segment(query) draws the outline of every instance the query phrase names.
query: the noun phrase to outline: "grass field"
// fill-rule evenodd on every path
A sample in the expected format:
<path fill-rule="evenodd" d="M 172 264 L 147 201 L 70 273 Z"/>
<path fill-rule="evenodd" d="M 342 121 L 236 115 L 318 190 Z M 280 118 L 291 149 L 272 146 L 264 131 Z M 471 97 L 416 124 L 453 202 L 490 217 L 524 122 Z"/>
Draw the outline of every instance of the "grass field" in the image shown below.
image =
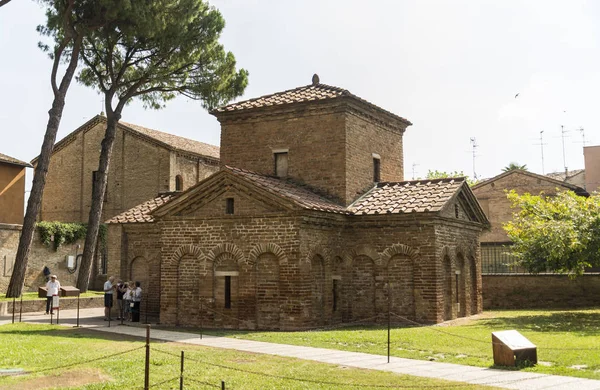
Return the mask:
<path fill-rule="evenodd" d="M 24 292 L 23 295 L 23 301 L 27 300 L 46 299 L 44 298 L 39 298 L 37 292 Z M 81 294 L 80 297 L 83 298 L 87 298 L 99 296 L 103 296 L 103 292 L 93 291 L 88 291 L 86 292 Z M 6 298 L 5 294 L 1 294 L 0 297 L 0 302 L 7 301 L 13 301 L 13 298 Z M 17 301 L 20 301 L 20 298 L 16 298 Z"/>
<path fill-rule="evenodd" d="M 600 309 L 586 310 L 491 311 L 480 315 L 478 319 L 457 321 L 446 325 L 397 328 L 391 329 L 391 355 L 401 357 L 486 367 L 493 366 L 491 335 L 493 331 L 515 329 L 519 331 L 537 346 L 539 364 L 534 367 L 522 368 L 524 371 L 600 379 Z M 210 332 L 217 335 L 269 342 L 319 347 L 384 355 L 387 354 L 387 328 L 379 327 L 355 327 L 332 330 L 301 332 Z"/>
<path fill-rule="evenodd" d="M 48 325 L 13 324 L 0 326 L 0 369 L 23 369 L 30 374 L 18 376 L 0 376 L 0 389 L 36 389 L 55 388 L 66 389 L 138 389 L 144 386 L 144 343 L 137 339 L 85 329 L 64 328 Z M 221 388 L 221 380 L 225 381 L 226 389 L 370 389 L 386 387 L 472 389 L 485 387 L 358 369 L 287 358 L 178 344 L 153 342 L 151 346 L 150 383 L 153 389 L 168 389 L 179 388 L 180 351 L 185 350 L 186 359 L 184 389 Z"/>

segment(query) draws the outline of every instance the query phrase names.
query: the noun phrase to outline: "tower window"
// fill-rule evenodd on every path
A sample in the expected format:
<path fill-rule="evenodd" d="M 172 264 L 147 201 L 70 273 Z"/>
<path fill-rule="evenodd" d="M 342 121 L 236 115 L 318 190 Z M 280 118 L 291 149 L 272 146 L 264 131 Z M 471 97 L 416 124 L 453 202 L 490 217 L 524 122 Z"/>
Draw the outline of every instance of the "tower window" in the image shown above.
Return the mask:
<path fill-rule="evenodd" d="M 379 183 L 381 178 L 380 173 L 380 159 L 374 157 L 373 160 L 373 181 L 377 183 L 378 181 Z"/>
<path fill-rule="evenodd" d="M 226 214 L 233 215 L 234 213 L 234 198 L 226 198 Z"/>
<path fill-rule="evenodd" d="M 287 177 L 288 173 L 288 152 L 276 152 L 278 153 L 274 153 L 275 171 L 275 175 L 278 177 L 283 178 Z"/>
<path fill-rule="evenodd" d="M 175 178 L 175 190 L 178 191 L 183 191 L 183 180 L 181 175 L 177 175 Z"/>

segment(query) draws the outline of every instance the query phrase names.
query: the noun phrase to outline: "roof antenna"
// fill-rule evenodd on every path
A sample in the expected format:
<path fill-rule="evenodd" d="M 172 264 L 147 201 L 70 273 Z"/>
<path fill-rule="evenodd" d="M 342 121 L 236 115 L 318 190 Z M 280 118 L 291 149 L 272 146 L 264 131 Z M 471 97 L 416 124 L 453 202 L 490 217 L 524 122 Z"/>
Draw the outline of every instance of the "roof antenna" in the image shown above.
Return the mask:
<path fill-rule="evenodd" d="M 476 139 L 475 137 L 471 137 L 470 140 L 472 146 L 472 150 L 473 170 L 473 176 L 476 181 L 478 178 L 475 168 L 476 152 L 477 147 L 479 146 L 476 141 Z"/>
<path fill-rule="evenodd" d="M 320 80 L 318 74 L 315 73 L 312 77 L 312 84 L 315 85 L 319 84 L 320 82 Z"/>

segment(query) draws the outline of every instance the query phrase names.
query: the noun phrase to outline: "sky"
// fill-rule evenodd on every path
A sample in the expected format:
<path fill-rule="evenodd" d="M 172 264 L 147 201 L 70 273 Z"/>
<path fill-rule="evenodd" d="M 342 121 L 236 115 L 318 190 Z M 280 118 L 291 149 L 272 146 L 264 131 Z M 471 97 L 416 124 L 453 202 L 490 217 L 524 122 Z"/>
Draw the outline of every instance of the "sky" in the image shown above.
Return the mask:
<path fill-rule="evenodd" d="M 234 53 L 239 67 L 249 70 L 249 83 L 242 100 L 310 84 L 313 73 L 319 74 L 322 83 L 342 88 L 413 122 L 404 135 L 405 179 L 425 177 L 428 170 L 457 171 L 480 178 L 494 177 L 510 163 L 526 164 L 531 172 L 545 173 L 583 168 L 583 138 L 587 146 L 600 144 L 600 118 L 597 114 L 600 100 L 600 1 L 424 0 L 403 1 L 305 0 L 216 0 L 209 2 L 221 11 L 227 23 L 220 40 L 227 50 Z M 49 81 L 51 61 L 36 45 L 40 39 L 35 26 L 44 23 L 44 10 L 33 0 L 13 0 L 0 10 L 0 152 L 28 162 L 39 154 L 52 100 L 52 93 Z M 160 111 L 145 110 L 138 101 L 128 105 L 123 112 L 124 121 L 217 145 L 220 139 L 220 124 L 195 101 L 181 97 L 170 102 Z M 69 90 L 57 142 L 102 110 L 102 98 L 97 92 L 74 82 Z M 28 180 L 32 179 L 33 171 L 28 169 Z"/>

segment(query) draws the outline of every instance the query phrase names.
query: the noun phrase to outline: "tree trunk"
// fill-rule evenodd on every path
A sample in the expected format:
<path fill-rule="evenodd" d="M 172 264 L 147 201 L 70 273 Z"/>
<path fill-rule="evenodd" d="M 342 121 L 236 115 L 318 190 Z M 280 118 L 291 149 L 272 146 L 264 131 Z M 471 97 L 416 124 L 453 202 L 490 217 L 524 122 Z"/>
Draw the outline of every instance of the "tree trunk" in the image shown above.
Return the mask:
<path fill-rule="evenodd" d="M 56 85 L 56 70 L 62 59 L 62 49 L 55 54 L 51 81 L 53 86 L 54 94 L 54 100 L 50 110 L 46 131 L 39 158 L 35 169 L 31 192 L 28 200 L 27 207 L 12 275 L 8 287 L 6 297 L 20 297 L 23 288 L 29 253 L 34 234 L 36 219 L 39 214 L 51 156 L 65 104 L 65 98 L 77 66 L 81 44 L 81 39 L 77 38 L 74 43 L 69 64 L 61 81 L 59 89 Z"/>
<path fill-rule="evenodd" d="M 94 256 L 101 219 L 109 169 L 113 146 L 116 136 L 117 125 L 121 116 L 120 112 L 114 112 L 109 108 L 110 99 L 107 99 L 107 126 L 101 149 L 100 160 L 92 195 L 92 202 L 88 220 L 87 231 L 82 260 L 80 266 L 77 283 L 77 287 L 82 292 L 87 291 L 89 285 L 91 268 Z"/>

